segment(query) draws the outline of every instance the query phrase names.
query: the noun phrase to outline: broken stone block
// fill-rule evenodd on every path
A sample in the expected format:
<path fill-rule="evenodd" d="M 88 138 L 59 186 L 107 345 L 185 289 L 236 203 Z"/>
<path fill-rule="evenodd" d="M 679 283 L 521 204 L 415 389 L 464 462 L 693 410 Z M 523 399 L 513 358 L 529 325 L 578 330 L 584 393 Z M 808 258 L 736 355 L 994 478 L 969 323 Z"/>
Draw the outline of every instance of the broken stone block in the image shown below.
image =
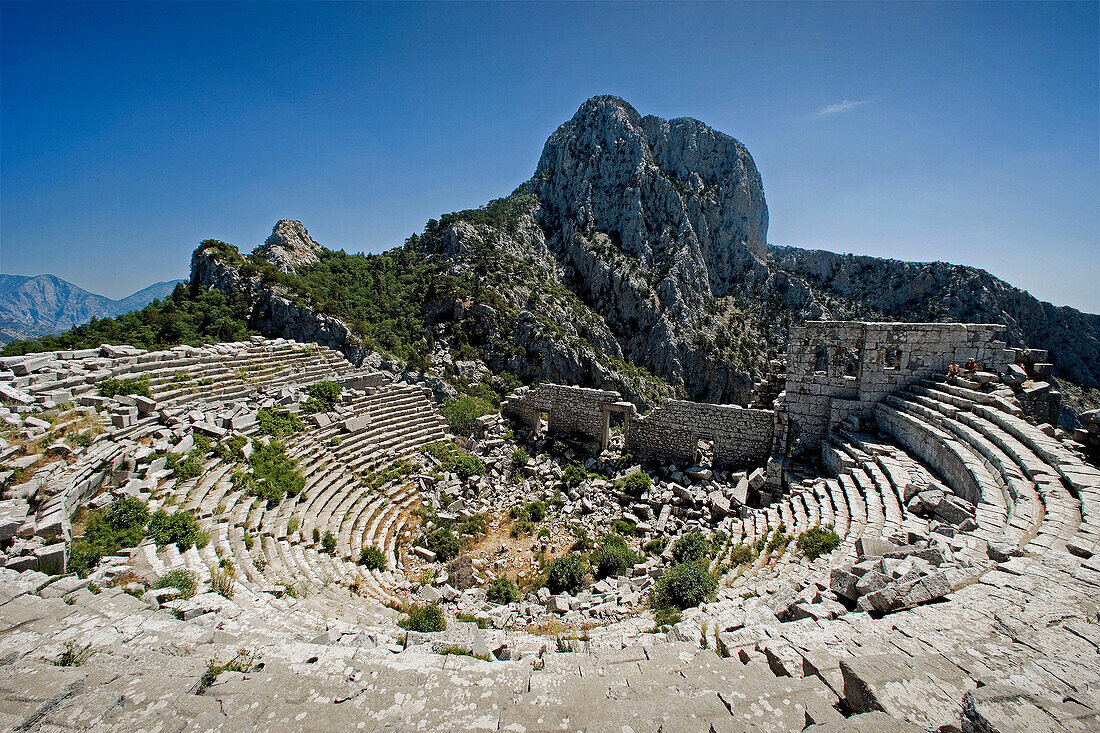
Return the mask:
<path fill-rule="evenodd" d="M 370 419 L 369 416 L 364 415 L 345 419 L 342 426 L 345 431 L 351 433 L 357 433 L 367 429 L 370 423 Z"/>
<path fill-rule="evenodd" d="M 857 586 L 860 577 L 841 568 L 833 568 L 830 573 L 829 589 L 838 595 L 853 600 L 859 597 Z"/>
<path fill-rule="evenodd" d="M 973 515 L 974 507 L 967 502 L 953 494 L 944 494 L 933 511 L 934 518 L 952 525 L 958 525 Z"/>
<path fill-rule="evenodd" d="M 861 558 L 868 557 L 881 557 L 896 549 L 895 545 L 887 540 L 866 536 L 861 536 L 856 542 L 856 548 L 857 556 Z"/>
<path fill-rule="evenodd" d="M 856 584 L 856 592 L 861 596 L 883 589 L 892 579 L 878 570 L 873 570 L 863 575 Z"/>

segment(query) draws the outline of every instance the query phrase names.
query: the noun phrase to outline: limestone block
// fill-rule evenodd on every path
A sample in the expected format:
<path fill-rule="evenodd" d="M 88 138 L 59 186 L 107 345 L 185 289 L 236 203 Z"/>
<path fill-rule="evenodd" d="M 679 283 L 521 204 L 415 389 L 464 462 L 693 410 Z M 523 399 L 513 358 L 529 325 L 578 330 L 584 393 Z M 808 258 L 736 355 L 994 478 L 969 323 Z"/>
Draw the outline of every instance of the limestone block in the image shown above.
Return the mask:
<path fill-rule="evenodd" d="M 351 433 L 358 433 L 368 428 L 370 424 L 370 418 L 366 415 L 365 415 L 345 419 L 342 425 L 344 431 Z"/>

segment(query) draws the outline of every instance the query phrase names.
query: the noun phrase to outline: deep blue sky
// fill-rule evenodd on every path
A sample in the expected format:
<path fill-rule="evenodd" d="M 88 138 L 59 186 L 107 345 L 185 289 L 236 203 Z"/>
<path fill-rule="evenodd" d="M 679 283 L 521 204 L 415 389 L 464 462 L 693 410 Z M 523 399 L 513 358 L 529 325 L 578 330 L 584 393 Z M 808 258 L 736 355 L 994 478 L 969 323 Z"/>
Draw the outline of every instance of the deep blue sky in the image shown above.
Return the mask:
<path fill-rule="evenodd" d="M 612 92 L 647 114 L 695 117 L 745 142 L 761 170 L 771 216 L 769 242 L 917 260 L 941 259 L 985 268 L 1044 299 L 1100 313 L 1100 152 L 1097 3 L 931 4 L 399 4 L 3 3 L 0 32 L 0 271 L 21 274 L 52 273 L 115 298 L 155 281 L 187 276 L 191 251 L 202 238 L 223 238 L 247 251 L 264 240 L 278 218 L 300 218 L 318 241 L 334 249 L 378 251 L 394 246 L 432 217 L 505 195 L 532 174 L 545 138 L 589 96 Z"/>

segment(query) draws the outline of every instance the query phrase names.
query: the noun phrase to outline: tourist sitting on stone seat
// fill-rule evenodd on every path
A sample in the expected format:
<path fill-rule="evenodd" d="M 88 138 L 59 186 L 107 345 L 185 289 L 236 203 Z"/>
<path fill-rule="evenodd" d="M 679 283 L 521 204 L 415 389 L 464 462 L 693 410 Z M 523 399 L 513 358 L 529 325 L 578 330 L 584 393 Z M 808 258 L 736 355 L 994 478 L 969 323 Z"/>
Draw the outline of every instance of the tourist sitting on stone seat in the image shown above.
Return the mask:
<path fill-rule="evenodd" d="M 959 375 L 960 369 L 956 363 L 951 363 L 948 369 L 947 376 L 947 383 L 954 383 Z"/>
<path fill-rule="evenodd" d="M 965 365 L 965 369 L 971 373 L 977 371 L 979 367 L 974 358 L 972 357 L 967 360 Z"/>

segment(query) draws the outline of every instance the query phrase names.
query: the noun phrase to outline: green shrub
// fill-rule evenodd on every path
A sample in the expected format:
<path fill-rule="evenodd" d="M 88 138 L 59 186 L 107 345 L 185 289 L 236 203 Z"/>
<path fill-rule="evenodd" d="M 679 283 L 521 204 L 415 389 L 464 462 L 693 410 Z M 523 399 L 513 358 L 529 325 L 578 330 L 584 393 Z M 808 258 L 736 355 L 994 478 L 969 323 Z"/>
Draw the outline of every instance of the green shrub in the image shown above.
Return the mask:
<path fill-rule="evenodd" d="M 424 452 L 432 456 L 439 461 L 443 470 L 452 472 L 464 479 L 485 474 L 486 468 L 482 460 L 476 456 L 461 451 L 450 441 L 440 441 L 424 447 Z"/>
<path fill-rule="evenodd" d="M 709 556 L 711 547 L 703 533 L 697 529 L 680 536 L 673 544 L 671 555 L 674 563 L 696 562 Z"/>
<path fill-rule="evenodd" d="M 811 562 L 821 555 L 831 552 L 837 548 L 841 542 L 840 538 L 834 530 L 833 524 L 822 526 L 815 526 L 801 533 L 796 542 L 796 546 Z"/>
<path fill-rule="evenodd" d="M 440 607 L 436 604 L 422 606 L 413 606 L 405 608 L 406 617 L 398 622 L 401 627 L 411 631 L 422 632 L 440 632 L 446 630 L 446 619 Z"/>
<path fill-rule="evenodd" d="M 511 453 L 511 462 L 514 468 L 519 468 L 525 466 L 529 460 L 529 456 L 527 452 L 524 448 L 518 448 Z"/>
<path fill-rule="evenodd" d="M 211 587 L 212 591 L 230 600 L 234 597 L 234 582 L 236 578 L 236 570 L 233 565 L 223 560 L 220 567 L 216 567 L 211 570 Z"/>
<path fill-rule="evenodd" d="M 640 497 L 652 486 L 652 479 L 647 473 L 639 471 L 615 482 L 615 486 L 618 490 L 635 497 Z"/>
<path fill-rule="evenodd" d="M 714 596 L 718 581 L 709 571 L 705 560 L 675 564 L 663 573 L 651 593 L 651 605 L 656 608 L 674 607 L 681 610 L 701 604 Z"/>
<path fill-rule="evenodd" d="M 259 432 L 263 435 L 269 435 L 277 439 L 287 437 L 305 428 L 304 424 L 297 415 L 287 412 L 279 413 L 273 407 L 259 409 L 258 416 Z"/>
<path fill-rule="evenodd" d="M 594 570 L 594 574 L 597 579 L 621 575 L 639 561 L 637 554 L 631 550 L 623 538 L 616 534 L 608 534 L 602 538 L 597 548 L 592 555 L 590 562 Z"/>
<path fill-rule="evenodd" d="M 269 507 L 273 507 L 281 503 L 285 496 L 297 496 L 305 486 L 305 480 L 297 471 L 295 462 L 286 455 L 284 446 L 276 441 L 262 446 L 251 455 L 248 462 L 253 472 L 238 472 L 233 474 L 232 479 L 233 486 L 252 496 L 258 496 L 266 500 Z"/>
<path fill-rule="evenodd" d="M 159 547 L 171 543 L 175 543 L 180 551 L 184 551 L 195 545 L 203 546 L 205 534 L 200 531 L 199 526 L 194 516 L 188 511 L 181 509 L 170 515 L 162 509 L 154 513 L 151 517 L 148 524 L 148 534 Z"/>
<path fill-rule="evenodd" d="M 149 515 L 147 506 L 135 497 L 125 497 L 114 501 L 104 509 L 90 511 L 86 517 L 84 535 L 69 545 L 68 569 L 84 576 L 98 564 L 102 557 L 115 554 L 123 548 L 136 546 L 145 535 L 145 528 Z"/>
<path fill-rule="evenodd" d="M 547 570 L 546 587 L 554 594 L 566 592 L 573 594 L 579 592 L 584 585 L 584 579 L 586 572 L 585 564 L 581 556 L 576 554 L 569 554 L 558 558 L 551 562 Z"/>
<path fill-rule="evenodd" d="M 441 413 L 455 435 L 468 436 L 472 435 L 477 418 L 496 412 L 496 408 L 490 401 L 471 395 L 467 395 L 460 398 L 446 401 L 441 409 Z"/>
<path fill-rule="evenodd" d="M 241 459 L 244 446 L 248 441 L 244 436 L 232 436 L 222 440 L 214 446 L 214 450 L 216 457 L 224 461 L 237 461 Z"/>
<path fill-rule="evenodd" d="M 450 528 L 446 527 L 439 527 L 428 533 L 426 537 L 426 547 L 437 555 L 438 559 L 443 561 L 447 561 L 457 556 L 460 548 L 460 544 L 458 538 Z"/>
<path fill-rule="evenodd" d="M 568 486 L 576 486 L 585 481 L 588 477 L 588 473 L 584 467 L 576 463 L 570 463 L 563 472 L 562 481 Z"/>
<path fill-rule="evenodd" d="M 384 570 L 386 566 L 386 561 L 384 553 L 376 547 L 372 546 L 362 548 L 359 560 L 359 564 L 371 570 Z"/>
<path fill-rule="evenodd" d="M 546 516 L 547 512 L 547 508 L 544 502 L 540 501 L 534 501 L 527 504 L 526 508 L 527 514 L 531 521 L 535 523 L 541 522 Z"/>
<path fill-rule="evenodd" d="M 298 517 L 293 516 L 288 519 L 287 526 L 287 534 L 293 534 L 297 532 L 300 525 L 300 521 Z"/>
<path fill-rule="evenodd" d="M 307 399 L 302 407 L 302 411 L 306 413 L 328 412 L 333 409 L 342 392 L 342 386 L 332 381 L 324 380 L 307 387 Z"/>
<path fill-rule="evenodd" d="M 143 528 L 149 519 L 149 510 L 145 503 L 135 497 L 124 497 L 115 500 L 105 508 L 105 517 L 112 527 L 121 531 L 125 531 L 131 528 Z"/>
<path fill-rule="evenodd" d="M 455 528 L 456 533 L 465 541 L 475 538 L 486 533 L 488 528 L 488 524 L 484 514 L 475 514 L 462 520 Z"/>
<path fill-rule="evenodd" d="M 730 557 L 730 566 L 734 567 L 751 562 L 754 559 L 755 553 L 752 547 L 748 545 L 741 544 L 731 550 Z"/>
<path fill-rule="evenodd" d="M 658 555 L 663 552 L 667 544 L 667 537 L 656 538 L 645 543 L 643 547 L 643 551 L 648 554 L 654 555 Z"/>
<path fill-rule="evenodd" d="M 534 529 L 535 525 L 525 515 L 515 522 L 510 529 L 510 536 L 513 538 L 519 538 L 531 533 Z"/>
<path fill-rule="evenodd" d="M 519 602 L 522 598 L 518 586 L 514 580 L 506 577 L 498 577 L 489 584 L 486 591 L 487 595 L 487 600 L 493 603 L 504 604 Z"/>
<path fill-rule="evenodd" d="M 99 395 L 105 397 L 114 397 L 120 394 L 125 395 L 130 395 L 141 396 L 148 398 L 152 398 L 152 394 L 149 388 L 149 378 L 146 376 L 143 377 L 119 380 L 113 378 L 104 380 L 100 383 L 99 390 Z"/>
<path fill-rule="evenodd" d="M 193 574 L 187 570 L 176 570 L 168 573 L 158 579 L 152 588 L 157 589 L 172 587 L 178 590 L 182 598 L 188 599 L 194 596 L 197 588 L 197 582 Z"/>
<path fill-rule="evenodd" d="M 312 533 L 312 541 L 315 543 L 319 543 L 321 538 L 321 533 L 319 527 L 314 527 Z"/>
<path fill-rule="evenodd" d="M 636 532 L 636 525 L 632 522 L 620 518 L 612 521 L 611 526 L 612 531 L 623 536 L 634 536 Z"/>
<path fill-rule="evenodd" d="M 336 538 L 331 531 L 326 531 L 322 538 L 321 542 L 323 550 L 330 555 L 334 555 L 337 547 L 337 542 Z"/>

